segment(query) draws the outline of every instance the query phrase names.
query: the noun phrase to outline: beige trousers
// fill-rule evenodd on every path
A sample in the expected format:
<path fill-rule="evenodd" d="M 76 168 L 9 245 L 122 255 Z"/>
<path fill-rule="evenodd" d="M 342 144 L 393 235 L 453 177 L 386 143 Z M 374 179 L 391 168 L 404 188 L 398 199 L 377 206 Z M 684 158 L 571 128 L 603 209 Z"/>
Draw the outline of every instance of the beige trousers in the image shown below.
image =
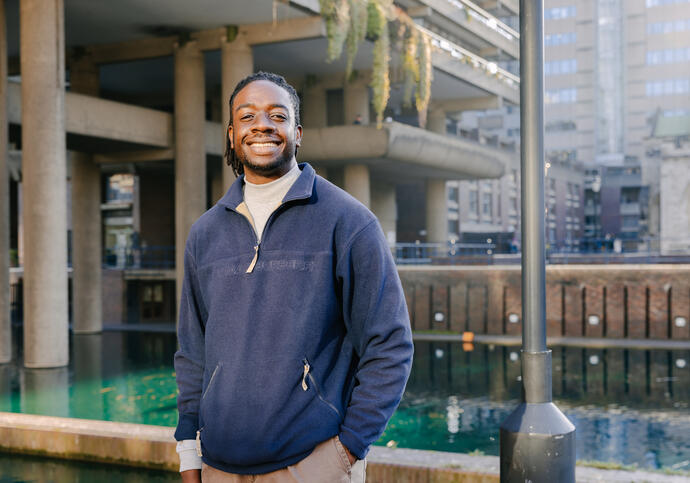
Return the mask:
<path fill-rule="evenodd" d="M 317 445 L 313 452 L 308 456 L 294 465 L 270 473 L 255 475 L 241 475 L 224 472 L 204 464 L 202 468 L 202 483 L 247 483 L 251 482 L 266 483 L 365 483 L 366 460 L 359 460 L 351 466 L 344 448 L 336 436 Z"/>

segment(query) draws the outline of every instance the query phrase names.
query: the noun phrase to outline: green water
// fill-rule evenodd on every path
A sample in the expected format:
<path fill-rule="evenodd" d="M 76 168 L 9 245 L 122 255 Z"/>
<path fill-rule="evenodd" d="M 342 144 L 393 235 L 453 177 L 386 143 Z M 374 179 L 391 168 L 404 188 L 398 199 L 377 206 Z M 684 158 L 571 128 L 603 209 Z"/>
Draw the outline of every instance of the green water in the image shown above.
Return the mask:
<path fill-rule="evenodd" d="M 553 384 L 555 401 L 577 427 L 577 459 L 607 461 L 650 468 L 690 469 L 690 351 L 677 351 L 565 348 L 555 347 L 553 351 Z M 8 411 L 170 426 L 177 423 L 175 401 L 176 391 L 172 361 L 176 345 L 174 333 L 107 332 L 99 335 L 72 336 L 70 367 L 61 369 L 25 370 L 19 360 L 10 365 L 0 366 L 0 411 Z M 471 351 L 465 351 L 460 344 L 445 342 L 416 342 L 412 373 L 402 402 L 377 445 L 461 452 L 480 452 L 497 455 L 499 426 L 516 405 L 520 395 L 520 362 L 518 349 L 498 346 L 475 345 Z"/>
<path fill-rule="evenodd" d="M 35 457 L 4 454 L 0 453 L 0 483 L 42 483 L 46 482 L 63 483 L 119 483 L 123 482 L 132 483 L 180 483 L 180 476 L 174 473 L 128 468 L 117 466 L 69 461 Z"/>

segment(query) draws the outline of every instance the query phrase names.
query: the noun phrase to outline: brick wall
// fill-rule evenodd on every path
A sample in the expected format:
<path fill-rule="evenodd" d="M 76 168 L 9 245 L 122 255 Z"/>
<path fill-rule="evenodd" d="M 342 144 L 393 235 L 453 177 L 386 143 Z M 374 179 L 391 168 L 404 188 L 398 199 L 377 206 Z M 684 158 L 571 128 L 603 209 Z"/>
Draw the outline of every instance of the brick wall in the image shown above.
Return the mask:
<path fill-rule="evenodd" d="M 546 286 L 546 309 L 547 335 L 554 336 L 671 339 L 690 340 L 690 265 L 610 265 L 604 266 L 552 265 L 547 267 Z M 521 334 L 522 327 L 520 267 L 505 266 L 501 267 L 398 267 L 407 300 L 413 329 L 460 332 L 468 330 L 480 334 Z"/>

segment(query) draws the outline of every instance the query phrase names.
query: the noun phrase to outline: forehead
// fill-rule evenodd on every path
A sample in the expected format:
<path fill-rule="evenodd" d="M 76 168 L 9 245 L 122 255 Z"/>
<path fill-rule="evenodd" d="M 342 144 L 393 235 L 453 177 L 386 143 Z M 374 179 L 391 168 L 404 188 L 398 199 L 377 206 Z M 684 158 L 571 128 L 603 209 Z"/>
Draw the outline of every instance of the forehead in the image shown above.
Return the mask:
<path fill-rule="evenodd" d="M 293 112 L 292 100 L 290 95 L 287 90 L 268 80 L 258 80 L 250 83 L 241 89 L 237 94 L 233 102 L 233 108 L 236 110 L 240 105 L 247 104 L 251 104 L 257 107 L 262 107 L 280 104 L 287 106 Z"/>

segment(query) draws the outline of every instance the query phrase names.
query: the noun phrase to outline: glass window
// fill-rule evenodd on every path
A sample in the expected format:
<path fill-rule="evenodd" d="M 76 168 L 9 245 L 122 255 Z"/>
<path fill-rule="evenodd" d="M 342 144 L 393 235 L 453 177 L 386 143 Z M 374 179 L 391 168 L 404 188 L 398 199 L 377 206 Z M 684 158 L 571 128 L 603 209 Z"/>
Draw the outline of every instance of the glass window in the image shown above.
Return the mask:
<path fill-rule="evenodd" d="M 486 192 L 482 194 L 482 212 L 483 216 L 488 217 L 492 216 L 492 194 L 488 192 Z"/>

